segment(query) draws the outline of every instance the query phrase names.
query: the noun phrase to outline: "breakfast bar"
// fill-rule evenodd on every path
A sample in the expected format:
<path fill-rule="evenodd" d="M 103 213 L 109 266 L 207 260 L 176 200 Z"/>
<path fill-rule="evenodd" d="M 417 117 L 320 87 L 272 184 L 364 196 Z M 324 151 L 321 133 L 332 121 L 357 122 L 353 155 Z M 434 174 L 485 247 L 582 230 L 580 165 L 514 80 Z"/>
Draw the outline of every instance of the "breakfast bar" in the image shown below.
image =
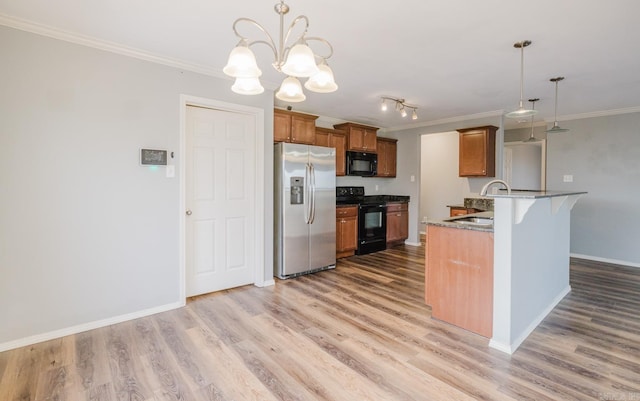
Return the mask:
<path fill-rule="evenodd" d="M 585 192 L 523 191 L 485 195 L 494 199 L 493 211 L 428 222 L 427 237 L 427 256 L 425 262 L 425 300 L 432 308 L 432 317 L 454 324 L 489 338 L 491 347 L 510 354 L 515 350 L 571 289 L 569 284 L 570 212 L 575 203 Z M 445 244 L 453 244 L 446 253 L 441 250 Z"/>

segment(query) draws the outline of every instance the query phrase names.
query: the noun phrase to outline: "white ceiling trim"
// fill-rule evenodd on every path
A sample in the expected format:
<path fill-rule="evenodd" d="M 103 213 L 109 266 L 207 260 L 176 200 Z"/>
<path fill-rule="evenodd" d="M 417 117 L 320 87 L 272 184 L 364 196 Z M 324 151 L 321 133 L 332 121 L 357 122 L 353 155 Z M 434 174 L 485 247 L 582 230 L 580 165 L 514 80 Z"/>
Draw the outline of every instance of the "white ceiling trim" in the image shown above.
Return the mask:
<path fill-rule="evenodd" d="M 625 114 L 636 113 L 640 112 L 640 106 L 635 107 L 616 109 L 599 111 L 584 113 L 569 115 L 562 116 L 558 116 L 557 121 L 566 121 L 584 119 L 589 118 L 610 116 L 617 115 Z M 549 123 L 553 123 L 555 119 L 551 118 L 546 118 L 545 121 Z"/>
<path fill-rule="evenodd" d="M 383 132 L 393 132 L 404 131 L 409 129 L 440 125 L 454 123 L 471 120 L 493 117 L 497 117 L 502 115 L 506 112 L 503 110 L 495 110 L 492 111 L 463 116 L 437 120 L 427 121 L 395 127 L 386 128 L 381 130 Z"/>
<path fill-rule="evenodd" d="M 190 63 L 175 59 L 155 54 L 138 49 L 125 46 L 120 44 L 99 39 L 55 28 L 41 24 L 0 13 L 0 24 L 9 27 L 64 41 L 123 55 L 163 65 L 219 78 L 230 79 L 217 69 L 201 65 Z"/>

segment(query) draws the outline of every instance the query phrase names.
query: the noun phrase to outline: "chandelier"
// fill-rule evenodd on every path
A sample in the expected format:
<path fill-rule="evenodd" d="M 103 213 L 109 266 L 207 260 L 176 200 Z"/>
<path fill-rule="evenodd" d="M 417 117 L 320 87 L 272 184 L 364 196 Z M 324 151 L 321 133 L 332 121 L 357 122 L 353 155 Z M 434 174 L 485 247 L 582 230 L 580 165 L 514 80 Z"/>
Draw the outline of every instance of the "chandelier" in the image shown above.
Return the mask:
<path fill-rule="evenodd" d="M 532 44 L 532 42 L 528 40 L 525 40 L 521 42 L 516 42 L 513 46 L 521 50 L 521 62 L 520 95 L 519 106 L 517 110 L 511 112 L 506 114 L 506 117 L 511 118 L 519 118 L 534 115 L 538 112 L 533 109 L 525 109 L 524 106 L 523 82 L 524 80 L 524 48 Z"/>
<path fill-rule="evenodd" d="M 255 55 L 249 48 L 255 44 L 262 44 L 268 46 L 273 52 L 274 58 L 273 67 L 278 71 L 287 75 L 276 94 L 276 98 L 289 102 L 300 102 L 306 99 L 298 78 L 308 78 L 304 85 L 310 91 L 320 93 L 327 93 L 334 92 L 338 87 L 334 80 L 333 72 L 325 61 L 333 55 L 333 49 L 330 43 L 324 39 L 317 37 L 306 37 L 309 21 L 307 17 L 303 15 L 296 17 L 285 33 L 284 28 L 284 15 L 289 12 L 289 6 L 282 0 L 273 7 L 275 11 L 280 17 L 280 27 L 277 45 L 264 27 L 254 20 L 246 18 L 238 18 L 233 25 L 233 31 L 240 41 L 231 52 L 227 64 L 223 69 L 224 73 L 236 79 L 231 89 L 235 93 L 247 95 L 255 95 L 265 92 L 259 79 L 262 73 L 257 65 Z M 237 25 L 242 22 L 247 23 L 256 27 L 265 34 L 265 39 L 252 41 L 238 32 Z M 327 55 L 319 55 L 313 52 L 306 42 L 315 41 L 323 43 L 328 49 Z M 304 32 L 288 46 L 290 36 L 294 28 L 299 23 L 304 23 Z"/>
<path fill-rule="evenodd" d="M 407 109 L 413 110 L 411 116 L 412 120 L 416 120 L 418 118 L 417 111 L 417 106 L 410 105 L 405 102 L 405 99 L 393 98 L 395 97 L 382 96 L 381 110 L 385 112 L 388 108 L 386 101 L 389 101 L 395 104 L 395 110 L 399 112 L 402 117 L 407 117 Z"/>

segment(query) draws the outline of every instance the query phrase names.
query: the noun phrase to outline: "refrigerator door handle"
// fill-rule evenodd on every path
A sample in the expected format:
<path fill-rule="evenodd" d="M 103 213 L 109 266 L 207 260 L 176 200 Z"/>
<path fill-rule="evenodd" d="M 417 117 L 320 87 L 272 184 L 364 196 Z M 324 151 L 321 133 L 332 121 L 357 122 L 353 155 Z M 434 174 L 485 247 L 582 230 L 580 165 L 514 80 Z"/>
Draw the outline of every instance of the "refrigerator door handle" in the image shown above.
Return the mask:
<path fill-rule="evenodd" d="M 311 203 L 310 224 L 314 223 L 315 218 L 316 206 L 316 187 L 315 172 L 315 168 L 313 164 L 310 164 L 311 180 Z"/>
<path fill-rule="evenodd" d="M 311 194 L 311 187 L 310 183 L 311 171 L 310 164 L 307 163 L 305 166 L 305 188 L 304 192 L 305 214 L 305 223 L 310 225 L 311 221 L 311 209 L 312 205 Z"/>

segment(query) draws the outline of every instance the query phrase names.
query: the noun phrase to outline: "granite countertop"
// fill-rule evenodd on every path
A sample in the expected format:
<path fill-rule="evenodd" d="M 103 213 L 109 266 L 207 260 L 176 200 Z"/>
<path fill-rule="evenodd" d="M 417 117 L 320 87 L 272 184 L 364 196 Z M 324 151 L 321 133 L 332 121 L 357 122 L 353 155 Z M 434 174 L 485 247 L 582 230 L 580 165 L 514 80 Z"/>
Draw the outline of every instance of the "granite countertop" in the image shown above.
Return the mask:
<path fill-rule="evenodd" d="M 506 191 L 493 194 L 487 194 L 486 197 L 497 198 L 515 198 L 528 199 L 549 198 L 554 197 L 576 195 L 585 194 L 588 192 L 582 191 L 569 192 L 557 191 L 525 191 L 513 190 L 510 195 Z"/>
<path fill-rule="evenodd" d="M 358 205 L 358 203 L 349 204 L 339 203 L 341 204 L 336 204 L 337 209 L 338 208 L 345 207 L 357 207 Z"/>
<path fill-rule="evenodd" d="M 386 203 L 393 202 L 409 202 L 410 200 L 410 196 L 396 195 L 369 195 L 364 197 L 366 201 L 383 202 L 388 202 Z"/>
<path fill-rule="evenodd" d="M 458 216 L 449 218 L 442 220 L 431 220 L 427 221 L 427 224 L 437 226 L 477 231 L 488 232 L 494 232 L 493 224 L 489 225 L 471 224 L 466 224 L 456 223 L 455 220 L 465 219 L 470 217 L 493 218 L 493 211 L 484 211 L 486 212 L 481 212 Z"/>

